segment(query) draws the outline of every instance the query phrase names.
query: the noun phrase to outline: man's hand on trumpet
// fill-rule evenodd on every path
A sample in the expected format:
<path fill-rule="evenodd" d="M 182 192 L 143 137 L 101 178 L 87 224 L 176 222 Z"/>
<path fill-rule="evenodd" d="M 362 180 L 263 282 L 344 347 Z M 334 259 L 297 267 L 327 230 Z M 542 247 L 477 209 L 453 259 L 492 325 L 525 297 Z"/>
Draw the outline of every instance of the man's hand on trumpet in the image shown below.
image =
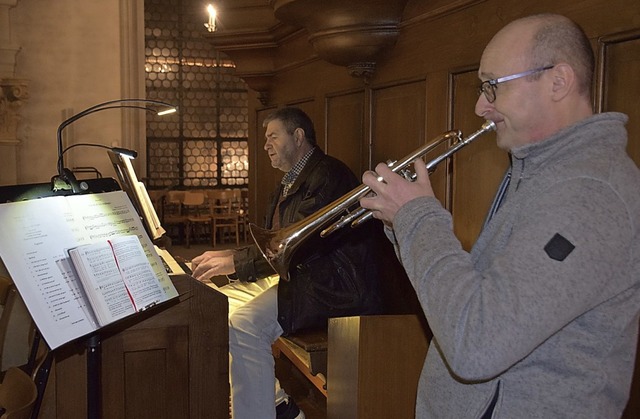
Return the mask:
<path fill-rule="evenodd" d="M 426 166 L 423 160 L 418 158 L 414 162 L 414 168 L 416 176 L 416 180 L 412 182 L 399 175 L 394 172 L 384 163 L 380 163 L 375 167 L 376 172 L 368 171 L 364 173 L 362 179 L 364 184 L 371 188 L 372 193 L 360 199 L 360 205 L 364 208 L 371 210 L 373 217 L 382 220 L 386 225 L 391 226 L 398 210 L 408 202 L 416 198 L 424 196 L 434 196 Z"/>

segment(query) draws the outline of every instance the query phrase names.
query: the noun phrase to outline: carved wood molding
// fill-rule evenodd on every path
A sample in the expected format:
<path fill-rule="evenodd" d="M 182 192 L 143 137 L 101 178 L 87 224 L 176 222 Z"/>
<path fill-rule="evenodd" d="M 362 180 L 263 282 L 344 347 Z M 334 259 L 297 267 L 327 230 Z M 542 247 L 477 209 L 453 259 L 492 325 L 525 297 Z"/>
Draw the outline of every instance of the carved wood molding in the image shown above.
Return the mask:
<path fill-rule="evenodd" d="M 274 56 L 280 41 L 295 32 L 299 31 L 299 29 L 279 24 L 268 30 L 233 30 L 216 32 L 206 35 L 216 50 L 223 52 L 233 60 L 236 66 L 236 75 L 244 80 L 250 88 L 258 93 L 258 97 L 262 104 L 267 106 L 269 98 L 269 90 L 272 79 L 276 71 L 275 67 Z"/>
<path fill-rule="evenodd" d="M 597 112 L 602 112 L 606 108 L 605 104 L 607 85 L 606 87 L 607 57 L 609 48 L 617 44 L 636 40 L 640 39 L 640 28 L 619 33 L 610 34 L 597 39 L 596 62 L 596 70 L 594 103 L 594 107 Z"/>
<path fill-rule="evenodd" d="M 398 34 L 404 8 L 408 0 L 328 0 L 321 2 L 313 0 L 272 0 L 273 12 L 280 22 L 268 29 L 226 29 L 206 35 L 215 48 L 225 53 L 235 62 L 238 76 L 244 80 L 251 89 L 257 91 L 263 106 L 268 104 L 269 88 L 277 69 L 275 59 L 278 47 L 284 42 L 294 37 L 308 35 L 308 40 L 318 57 L 330 63 L 346 67 L 352 76 L 361 78 L 367 83 L 374 73 L 377 62 L 385 51 L 395 44 Z"/>
<path fill-rule="evenodd" d="M 309 34 L 309 41 L 321 58 L 330 63 L 348 68 L 352 76 L 361 77 L 367 82 L 374 73 L 376 64 L 382 53 L 396 43 L 403 11 L 408 0 L 328 0 L 321 2 L 313 0 L 274 0 L 274 13 L 279 20 L 304 27 Z"/>
<path fill-rule="evenodd" d="M 400 26 L 402 28 L 418 25 L 430 21 L 435 20 L 444 16 L 458 12 L 470 7 L 486 2 L 488 0 L 453 0 L 438 8 L 430 9 L 426 12 L 403 21 Z"/>

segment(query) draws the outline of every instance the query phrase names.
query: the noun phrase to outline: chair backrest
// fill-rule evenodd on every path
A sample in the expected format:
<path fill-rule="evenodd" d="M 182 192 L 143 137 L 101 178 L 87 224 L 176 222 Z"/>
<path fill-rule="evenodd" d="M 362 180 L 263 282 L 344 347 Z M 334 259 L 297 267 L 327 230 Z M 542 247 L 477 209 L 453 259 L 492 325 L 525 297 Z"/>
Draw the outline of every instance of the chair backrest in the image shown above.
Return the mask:
<path fill-rule="evenodd" d="M 163 196 L 162 203 L 162 219 L 161 217 L 162 223 L 172 223 L 179 222 L 182 218 L 182 203 L 184 199 L 185 193 L 184 191 L 169 191 Z"/>
<path fill-rule="evenodd" d="M 37 388 L 35 383 L 28 374 L 16 367 L 11 367 L 6 372 L 0 388 L 0 406 L 6 410 L 0 419 L 26 419 L 30 418 L 37 395 Z"/>
<path fill-rule="evenodd" d="M 205 204 L 205 196 L 204 192 L 194 191 L 185 191 L 183 200 L 182 204 L 186 206 L 199 206 Z"/>
<path fill-rule="evenodd" d="M 235 189 L 230 191 L 233 210 L 240 215 L 244 214 L 246 211 L 244 200 L 243 191 L 239 189 Z"/>
<path fill-rule="evenodd" d="M 210 216 L 210 207 L 209 202 L 206 198 L 205 192 L 200 191 L 185 191 L 184 198 L 182 202 L 183 210 L 185 215 L 189 217 L 198 216 L 196 217 L 206 216 Z"/>
<path fill-rule="evenodd" d="M 183 199 L 184 199 L 185 191 L 168 191 L 165 200 L 169 203 L 182 203 Z"/>
<path fill-rule="evenodd" d="M 247 189 L 242 189 L 240 192 L 240 197 L 242 205 L 242 214 L 248 221 L 249 209 L 249 193 Z"/>
<path fill-rule="evenodd" d="M 210 192 L 210 199 L 211 199 L 214 216 L 218 215 L 219 216 L 221 215 L 228 216 L 232 214 L 233 206 L 233 196 L 232 191 L 218 189 Z"/>

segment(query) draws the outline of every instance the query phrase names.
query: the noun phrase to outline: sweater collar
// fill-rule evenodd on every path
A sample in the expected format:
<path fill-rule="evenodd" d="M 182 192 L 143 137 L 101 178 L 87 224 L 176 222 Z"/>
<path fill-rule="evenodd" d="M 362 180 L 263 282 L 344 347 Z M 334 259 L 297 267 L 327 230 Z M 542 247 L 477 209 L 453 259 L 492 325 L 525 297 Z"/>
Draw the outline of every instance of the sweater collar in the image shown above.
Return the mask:
<path fill-rule="evenodd" d="M 603 113 L 595 114 L 559 131 L 548 138 L 540 142 L 525 145 L 511 150 L 512 159 L 516 159 L 520 160 L 527 159 L 530 165 L 536 165 L 547 160 L 559 151 L 566 148 L 575 148 L 588 147 L 590 142 L 602 140 L 613 141 L 618 138 L 623 142 L 622 147 L 626 147 L 626 137 L 625 125 L 628 119 L 625 114 L 614 112 Z"/>

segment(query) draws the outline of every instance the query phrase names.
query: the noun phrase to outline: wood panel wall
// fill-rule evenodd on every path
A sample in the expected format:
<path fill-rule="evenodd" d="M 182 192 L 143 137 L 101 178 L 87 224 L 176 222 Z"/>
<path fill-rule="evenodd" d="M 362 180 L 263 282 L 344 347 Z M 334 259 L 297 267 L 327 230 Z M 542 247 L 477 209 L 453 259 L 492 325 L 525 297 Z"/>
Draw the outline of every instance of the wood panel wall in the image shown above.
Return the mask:
<path fill-rule="evenodd" d="M 359 175 L 379 162 L 401 157 L 445 131 L 455 128 L 469 134 L 483 123 L 474 113 L 477 67 L 483 48 L 497 30 L 515 18 L 538 12 L 557 12 L 571 17 L 583 26 L 592 40 L 603 68 L 598 83 L 606 77 L 610 81 L 599 92 L 595 102 L 605 109 L 619 108 L 625 103 L 632 104 L 637 97 L 627 83 L 638 71 L 630 57 L 638 57 L 637 36 L 639 13 L 635 0 L 588 0 L 573 4 L 560 4 L 551 0 L 521 2 L 514 0 L 435 1 L 413 0 L 407 4 L 398 42 L 378 63 L 376 73 L 369 84 L 349 76 L 345 68 L 329 64 L 317 58 L 303 31 L 287 39 L 276 51 L 274 60 L 279 65 L 270 93 L 271 101 L 266 107 L 256 100 L 250 101 L 252 122 L 250 132 L 251 164 L 251 186 L 268 191 L 253 193 L 251 218 L 261 224 L 267 194 L 282 176 L 273 170 L 264 153 L 262 120 L 270 110 L 283 105 L 301 106 L 315 121 L 319 144 L 326 152 L 343 160 Z M 488 135 L 482 142 L 460 153 L 437 180 L 438 195 L 459 222 L 457 229 L 466 248 L 472 244 L 506 163 L 505 154 L 497 150 Z M 473 173 L 474 181 L 470 184 L 467 173 Z"/>
<path fill-rule="evenodd" d="M 628 31 L 602 36 L 598 41 L 598 59 L 599 65 L 598 92 L 596 96 L 597 108 L 603 111 L 616 111 L 626 113 L 630 118 L 627 127 L 629 136 L 628 151 L 636 163 L 640 165 L 640 77 L 640 27 Z M 640 350 L 636 356 L 636 363 L 634 379 L 631 392 L 631 396 L 624 418 L 628 419 L 640 417 Z"/>
<path fill-rule="evenodd" d="M 369 84 L 349 76 L 346 69 L 323 62 L 316 57 L 303 32 L 293 36 L 277 49 L 275 60 L 279 65 L 270 93 L 271 101 L 266 108 L 256 100 L 251 102 L 251 114 L 256 120 L 250 135 L 252 139 L 251 186 L 256 188 L 251 213 L 261 223 L 266 200 L 263 189 L 269 190 L 281 177 L 262 156 L 263 132 L 261 120 L 270 108 L 292 104 L 299 104 L 315 121 L 319 143 L 327 152 L 343 160 L 359 175 L 379 162 L 401 157 L 445 131 L 456 128 L 467 134 L 479 128 L 483 121 L 474 114 L 477 80 L 476 72 L 483 47 L 504 24 L 516 18 L 539 12 L 554 12 L 566 15 L 581 24 L 592 41 L 597 57 L 599 70 L 595 82 L 594 109 L 601 111 L 620 111 L 629 114 L 629 152 L 640 165 L 640 9 L 636 0 L 586 0 L 578 2 L 559 2 L 552 0 L 419 1 L 411 0 L 407 5 L 397 43 L 378 64 L 376 72 Z M 488 134 L 457 154 L 452 161 L 438 168 L 434 180 L 438 197 L 453 214 L 455 231 L 466 249 L 470 249 L 478 234 L 494 193 L 508 164 L 507 155 L 496 148 L 493 134 Z M 635 385 L 626 418 L 640 417 L 640 385 Z"/>

